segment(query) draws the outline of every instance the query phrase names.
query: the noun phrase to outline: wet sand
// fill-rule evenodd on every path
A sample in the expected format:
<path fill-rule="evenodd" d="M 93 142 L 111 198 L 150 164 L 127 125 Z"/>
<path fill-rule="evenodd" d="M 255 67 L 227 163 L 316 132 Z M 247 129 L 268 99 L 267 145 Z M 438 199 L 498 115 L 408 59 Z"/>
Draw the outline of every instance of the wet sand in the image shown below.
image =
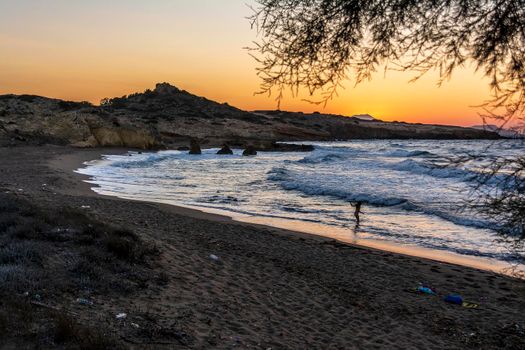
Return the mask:
<path fill-rule="evenodd" d="M 89 317 L 105 319 L 120 334 L 128 346 L 143 347 L 135 341 L 126 341 L 130 325 L 125 323 L 116 324 L 113 315 L 120 311 L 127 312 L 130 318 L 146 310 L 159 326 L 175 324 L 187 334 L 184 343 L 167 343 L 162 332 L 146 342 L 154 347 L 227 348 L 315 348 L 366 349 L 371 348 L 400 349 L 521 348 L 525 348 L 525 282 L 491 272 L 378 250 L 344 244 L 330 239 L 259 225 L 236 222 L 226 217 L 168 205 L 137 202 L 98 195 L 92 191 L 81 175 L 72 172 L 85 161 L 96 159 L 102 154 L 119 153 L 124 150 L 113 149 L 79 150 L 70 148 L 47 147 L 1 148 L 0 187 L 47 208 L 84 207 L 87 214 L 101 221 L 129 228 L 161 248 L 161 259 L 155 268 L 168 276 L 166 286 L 152 285 L 130 296 L 99 295 L 96 306 L 86 311 Z M 457 293 L 469 301 L 479 303 L 479 309 L 469 309 L 443 302 L 443 297 L 449 293 Z M 419 295 L 408 291 L 421 283 L 434 287 L 438 295 Z M 64 295 L 56 295 L 58 305 Z M 209 259 L 211 254 L 216 255 L 220 260 Z"/>

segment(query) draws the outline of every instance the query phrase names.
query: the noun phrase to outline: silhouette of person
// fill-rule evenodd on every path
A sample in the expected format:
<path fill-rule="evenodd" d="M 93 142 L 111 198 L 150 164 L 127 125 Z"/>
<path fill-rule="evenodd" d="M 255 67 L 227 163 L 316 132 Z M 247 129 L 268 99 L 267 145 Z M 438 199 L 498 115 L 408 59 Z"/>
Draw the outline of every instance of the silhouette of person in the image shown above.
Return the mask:
<path fill-rule="evenodd" d="M 355 215 L 356 221 L 356 226 L 359 226 L 360 222 L 360 217 L 361 207 L 363 203 L 362 201 L 357 201 L 354 206 L 355 208 L 354 217 Z"/>

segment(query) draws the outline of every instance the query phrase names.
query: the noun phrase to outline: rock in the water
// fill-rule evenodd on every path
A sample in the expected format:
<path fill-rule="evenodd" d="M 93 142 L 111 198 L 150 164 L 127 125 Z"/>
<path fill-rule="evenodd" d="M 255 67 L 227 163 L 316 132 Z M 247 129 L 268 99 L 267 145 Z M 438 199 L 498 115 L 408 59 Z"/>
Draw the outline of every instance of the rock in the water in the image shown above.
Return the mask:
<path fill-rule="evenodd" d="M 219 155 L 232 155 L 233 153 L 233 152 L 230 147 L 226 144 L 216 153 Z"/>
<path fill-rule="evenodd" d="M 314 146 L 307 144 L 300 144 L 280 143 L 275 143 L 275 142 L 268 145 L 263 145 L 262 149 L 258 148 L 266 152 L 311 152 L 315 150 Z"/>
<path fill-rule="evenodd" d="M 179 151 L 189 151 L 190 149 L 190 147 L 186 146 L 181 146 L 176 149 Z"/>
<path fill-rule="evenodd" d="M 190 154 L 195 155 L 199 155 L 202 153 L 201 150 L 199 143 L 194 139 L 192 139 L 190 145 L 189 155 Z"/>
<path fill-rule="evenodd" d="M 243 156 L 253 156 L 257 155 L 257 151 L 256 151 L 255 147 L 251 146 L 247 146 L 245 150 L 243 152 Z"/>

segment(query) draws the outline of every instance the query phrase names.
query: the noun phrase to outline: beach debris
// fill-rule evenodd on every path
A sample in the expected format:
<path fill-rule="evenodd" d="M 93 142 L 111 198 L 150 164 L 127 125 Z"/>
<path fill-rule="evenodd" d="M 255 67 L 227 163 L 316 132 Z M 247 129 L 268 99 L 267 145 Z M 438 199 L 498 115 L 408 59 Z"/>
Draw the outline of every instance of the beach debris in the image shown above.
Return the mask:
<path fill-rule="evenodd" d="M 81 305 L 89 306 L 93 306 L 93 302 L 87 299 L 83 298 L 77 298 L 76 301 Z"/>
<path fill-rule="evenodd" d="M 83 205 L 79 208 L 84 209 L 90 209 L 90 206 L 88 205 Z"/>
<path fill-rule="evenodd" d="M 471 302 L 464 301 L 462 297 L 458 295 L 452 294 L 448 294 L 444 299 L 444 301 L 450 303 L 462 306 L 462 307 L 470 309 L 475 309 L 479 308 L 479 304 Z"/>
<path fill-rule="evenodd" d="M 132 321 L 131 326 L 137 329 L 141 328 L 140 327 L 137 323 L 133 323 Z"/>
<path fill-rule="evenodd" d="M 462 307 L 472 309 L 477 309 L 479 306 L 479 304 L 463 301 L 461 305 Z"/>
<path fill-rule="evenodd" d="M 422 294 L 427 294 L 431 295 L 436 294 L 431 288 L 422 286 L 419 286 L 417 289 L 418 292 Z"/>
<path fill-rule="evenodd" d="M 407 291 L 412 293 L 419 294 L 436 295 L 436 293 L 433 288 L 429 287 L 426 287 L 422 285 L 421 285 L 416 288 L 409 288 Z"/>
<path fill-rule="evenodd" d="M 450 303 L 460 305 L 462 305 L 463 302 L 463 298 L 461 296 L 453 294 L 448 294 L 444 299 L 444 301 Z"/>
<path fill-rule="evenodd" d="M 213 254 L 211 254 L 210 253 L 209 258 L 214 261 L 219 261 L 220 259 L 219 257 Z"/>
<path fill-rule="evenodd" d="M 125 319 L 127 316 L 127 314 L 125 313 L 119 313 L 116 315 L 116 319 Z"/>

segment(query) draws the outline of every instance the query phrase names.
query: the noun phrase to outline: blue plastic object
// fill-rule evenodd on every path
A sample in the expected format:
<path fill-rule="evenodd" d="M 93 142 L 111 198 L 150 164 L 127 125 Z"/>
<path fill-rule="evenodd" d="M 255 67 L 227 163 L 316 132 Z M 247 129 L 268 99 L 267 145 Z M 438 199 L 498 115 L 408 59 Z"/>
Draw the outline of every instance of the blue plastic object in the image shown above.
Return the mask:
<path fill-rule="evenodd" d="M 426 294 L 435 294 L 435 292 L 430 288 L 421 286 L 417 288 L 418 292 Z"/>
<path fill-rule="evenodd" d="M 447 295 L 444 300 L 444 301 L 455 304 L 460 305 L 462 305 L 463 301 L 462 297 L 458 295 Z"/>

